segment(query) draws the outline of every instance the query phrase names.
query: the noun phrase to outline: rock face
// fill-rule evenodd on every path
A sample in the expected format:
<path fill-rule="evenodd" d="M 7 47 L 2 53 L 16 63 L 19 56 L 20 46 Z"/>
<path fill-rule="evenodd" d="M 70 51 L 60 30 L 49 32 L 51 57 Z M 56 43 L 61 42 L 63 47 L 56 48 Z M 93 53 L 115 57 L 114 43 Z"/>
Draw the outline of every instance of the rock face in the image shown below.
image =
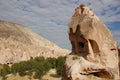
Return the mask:
<path fill-rule="evenodd" d="M 119 73 L 120 73 L 120 45 L 118 46 L 118 53 L 119 53 Z M 119 75 L 120 75 L 120 74 Z"/>
<path fill-rule="evenodd" d="M 25 60 L 29 60 L 31 56 L 32 57 L 43 56 L 46 58 L 47 57 L 52 57 L 65 56 L 68 52 L 69 54 L 69 51 L 61 48 L 56 45 L 53 43 L 45 39 L 33 32 L 31 30 L 24 26 L 18 24 L 2 21 L 0 21 L 0 64 L 10 64 L 18 62 Z"/>
<path fill-rule="evenodd" d="M 118 58 L 118 52 L 116 46 L 116 42 L 112 36 L 111 32 L 107 29 L 107 28 L 100 20 L 91 10 L 90 8 L 83 6 L 85 5 L 81 5 L 75 9 L 75 13 L 74 14 L 71 18 L 68 25 L 69 25 L 68 31 L 70 42 L 71 40 L 72 47 L 72 51 L 70 55 L 68 55 L 64 66 L 63 72 L 63 76 L 62 80 L 96 80 L 99 78 L 104 78 L 107 80 L 117 80 L 119 79 L 119 75 Z M 91 75 L 97 78 L 95 79 L 91 79 L 90 76 Z"/>

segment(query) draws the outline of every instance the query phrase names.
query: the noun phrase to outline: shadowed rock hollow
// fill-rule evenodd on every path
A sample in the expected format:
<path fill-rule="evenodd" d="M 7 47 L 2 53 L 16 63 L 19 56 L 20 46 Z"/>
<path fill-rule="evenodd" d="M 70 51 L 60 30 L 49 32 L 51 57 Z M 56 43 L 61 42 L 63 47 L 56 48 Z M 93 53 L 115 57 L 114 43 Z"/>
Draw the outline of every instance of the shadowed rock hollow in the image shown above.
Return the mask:
<path fill-rule="evenodd" d="M 120 45 L 118 46 L 118 53 L 119 53 L 119 73 L 120 73 Z M 120 74 L 119 75 L 120 75 Z"/>
<path fill-rule="evenodd" d="M 0 63 L 2 64 L 6 63 L 4 64 L 10 64 L 26 60 L 29 60 L 31 56 L 32 58 L 33 56 L 33 58 L 38 56 L 51 57 L 65 56 L 65 55 L 70 52 L 69 51 L 61 48 L 56 45 L 53 43 L 45 39 L 33 32 L 31 30 L 24 26 L 18 24 L 2 21 L 0 21 Z"/>
<path fill-rule="evenodd" d="M 113 37 L 111 33 L 108 29 L 97 16 L 93 13 L 91 9 L 83 5 L 81 5 L 75 9 L 75 12 L 69 21 L 68 27 L 69 26 L 68 30 L 69 38 L 71 42 L 72 46 L 72 51 L 70 55 L 68 55 L 64 66 L 63 72 L 63 76 L 62 80 L 94 80 L 94 79 L 92 79 L 88 76 L 92 75 L 95 77 L 103 79 L 101 78 L 103 78 L 107 80 L 118 80 L 119 78 L 118 55 L 118 51 L 116 46 L 116 42 Z M 95 80 L 98 80 L 96 78 Z"/>

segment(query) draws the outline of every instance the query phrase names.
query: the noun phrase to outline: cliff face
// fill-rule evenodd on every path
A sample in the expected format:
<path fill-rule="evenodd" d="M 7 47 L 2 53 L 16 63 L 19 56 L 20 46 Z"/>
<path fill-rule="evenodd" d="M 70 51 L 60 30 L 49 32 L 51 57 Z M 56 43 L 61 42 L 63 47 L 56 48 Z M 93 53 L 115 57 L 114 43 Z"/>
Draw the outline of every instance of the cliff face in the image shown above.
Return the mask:
<path fill-rule="evenodd" d="M 116 42 L 112 36 L 111 32 L 107 29 L 107 28 L 100 20 L 92 11 L 90 8 L 83 6 L 85 5 L 81 5 L 75 9 L 75 12 L 69 21 L 69 26 L 68 30 L 69 38 L 71 42 L 72 46 L 72 50 L 71 54 L 67 56 L 67 59 L 64 67 L 63 80 L 88 80 L 91 78 L 87 77 L 92 74 L 94 76 L 100 78 L 104 78 L 108 80 L 108 79 L 117 80 L 119 79 L 119 75 L 118 58 L 118 53 L 116 45 Z"/>
<path fill-rule="evenodd" d="M 119 53 L 119 73 L 120 73 L 120 45 L 118 46 L 118 53 Z M 120 74 L 119 75 L 120 75 Z"/>
<path fill-rule="evenodd" d="M 42 56 L 47 57 L 53 57 L 64 56 L 69 53 L 69 51 L 61 48 L 56 45 L 53 43 L 47 40 L 33 32 L 31 30 L 24 26 L 18 24 L 2 21 L 0 21 L 0 62 L 1 64 L 8 63 L 8 64 L 30 59 L 30 57 Z"/>

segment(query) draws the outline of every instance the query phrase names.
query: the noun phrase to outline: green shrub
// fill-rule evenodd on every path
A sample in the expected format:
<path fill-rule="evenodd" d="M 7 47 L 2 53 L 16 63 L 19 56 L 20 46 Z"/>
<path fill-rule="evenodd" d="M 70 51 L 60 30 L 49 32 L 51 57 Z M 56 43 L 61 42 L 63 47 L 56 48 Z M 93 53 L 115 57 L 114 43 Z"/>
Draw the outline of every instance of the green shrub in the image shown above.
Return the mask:
<path fill-rule="evenodd" d="M 41 79 L 43 75 L 45 75 L 51 68 L 55 68 L 57 72 L 58 75 L 61 75 L 62 73 L 62 68 L 64 64 L 66 57 L 58 57 L 57 59 L 55 58 L 49 58 L 45 59 L 44 57 L 37 57 L 33 59 L 32 57 L 31 59 L 27 61 L 23 61 L 18 63 L 13 64 L 11 67 L 11 69 L 8 65 L 4 65 L 2 70 L 0 71 L 0 75 L 4 77 L 8 74 L 10 73 L 14 74 L 19 73 L 20 76 L 29 75 L 30 77 L 30 79 L 33 74 L 34 71 L 35 73 L 34 78 L 38 78 Z"/>
<path fill-rule="evenodd" d="M 2 69 L 0 70 L 0 74 L 3 78 L 4 80 L 6 76 L 6 75 L 12 73 L 10 71 L 10 67 L 6 64 L 4 64 Z"/>
<path fill-rule="evenodd" d="M 54 58 L 47 58 L 46 60 L 49 64 L 50 62 L 51 68 L 56 68 L 56 60 L 58 59 Z"/>
<path fill-rule="evenodd" d="M 12 65 L 11 68 L 11 73 L 15 75 L 19 70 L 20 69 L 19 64 L 20 63 L 16 63 Z"/>
<path fill-rule="evenodd" d="M 46 59 L 42 56 L 40 57 L 35 57 L 34 61 L 41 62 L 42 62 Z"/>
<path fill-rule="evenodd" d="M 66 57 L 58 57 L 57 61 L 56 62 L 57 66 L 56 64 L 56 71 L 58 75 L 62 76 L 62 71 L 64 63 L 65 63 Z"/>
<path fill-rule="evenodd" d="M 72 59 L 73 60 L 79 59 L 79 57 L 77 56 L 73 56 Z"/>
<path fill-rule="evenodd" d="M 46 74 L 49 70 L 50 68 L 48 63 L 44 61 L 40 62 L 37 63 L 37 65 L 36 63 L 34 68 L 35 76 L 33 77 L 38 78 L 42 78 L 42 76 Z"/>

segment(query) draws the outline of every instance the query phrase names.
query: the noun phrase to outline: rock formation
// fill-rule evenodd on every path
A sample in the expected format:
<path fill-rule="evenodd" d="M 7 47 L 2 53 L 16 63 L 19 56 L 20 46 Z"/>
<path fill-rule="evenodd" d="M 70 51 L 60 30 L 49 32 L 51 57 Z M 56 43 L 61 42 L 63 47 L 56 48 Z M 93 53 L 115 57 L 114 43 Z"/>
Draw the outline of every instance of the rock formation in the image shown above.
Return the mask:
<path fill-rule="evenodd" d="M 119 73 L 120 73 L 120 45 L 118 46 L 118 53 L 119 53 Z M 120 74 L 119 75 L 120 75 Z"/>
<path fill-rule="evenodd" d="M 118 58 L 118 53 L 116 45 L 116 42 L 112 36 L 111 32 L 107 29 L 107 28 L 97 16 L 93 13 L 91 9 L 83 5 L 81 5 L 75 9 L 75 12 L 71 18 L 68 25 L 69 26 L 68 30 L 69 38 L 71 42 L 72 46 L 72 50 L 71 54 L 68 55 L 64 66 L 63 69 L 63 75 L 62 80 L 97 80 L 97 78 L 106 78 L 104 79 L 109 80 L 117 80 L 119 79 L 119 75 Z M 91 75 L 95 77 L 96 77 L 96 79 L 91 79 L 90 76 Z"/>
<path fill-rule="evenodd" d="M 118 46 L 118 47 L 119 57 L 120 55 L 120 46 Z"/>
<path fill-rule="evenodd" d="M 43 56 L 46 58 L 47 57 L 52 57 L 65 56 L 68 52 L 69 54 L 69 51 L 61 48 L 56 45 L 53 43 L 45 39 L 33 32 L 31 30 L 24 26 L 18 24 L 2 21 L 0 21 L 0 64 L 10 64 L 15 63 L 20 61 L 29 60 L 31 56 L 32 57 Z"/>

